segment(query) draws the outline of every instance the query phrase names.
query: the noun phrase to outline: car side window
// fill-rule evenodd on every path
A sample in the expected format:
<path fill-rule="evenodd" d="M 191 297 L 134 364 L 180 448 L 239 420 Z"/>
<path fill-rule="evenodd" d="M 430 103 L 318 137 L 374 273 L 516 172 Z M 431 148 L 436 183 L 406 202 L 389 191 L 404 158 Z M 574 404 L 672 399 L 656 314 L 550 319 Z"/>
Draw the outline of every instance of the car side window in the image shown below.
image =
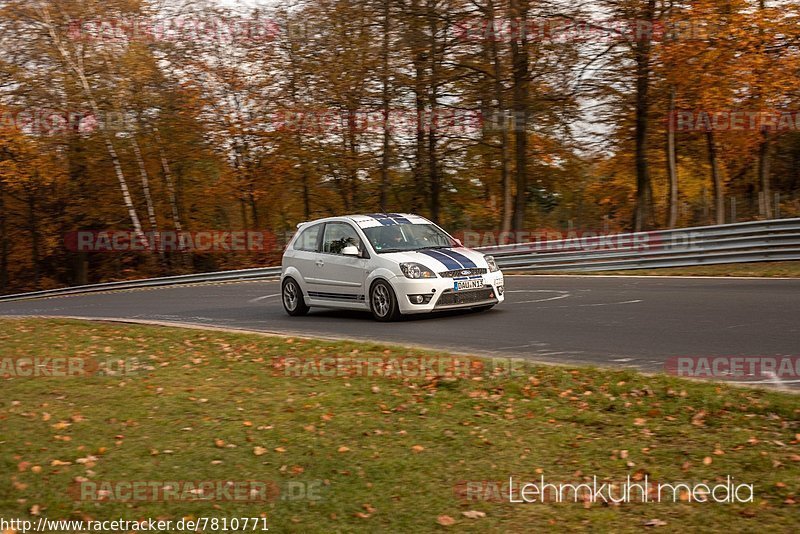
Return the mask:
<path fill-rule="evenodd" d="M 320 223 L 311 227 L 302 230 L 295 243 L 293 248 L 297 250 L 315 252 L 317 249 L 317 245 L 319 236 L 322 226 Z"/>
<path fill-rule="evenodd" d="M 335 222 L 326 224 L 323 242 L 322 252 L 334 254 L 341 254 L 343 249 L 348 246 L 354 246 L 358 248 L 360 253 L 363 250 L 361 242 L 355 229 L 347 223 L 339 223 Z"/>

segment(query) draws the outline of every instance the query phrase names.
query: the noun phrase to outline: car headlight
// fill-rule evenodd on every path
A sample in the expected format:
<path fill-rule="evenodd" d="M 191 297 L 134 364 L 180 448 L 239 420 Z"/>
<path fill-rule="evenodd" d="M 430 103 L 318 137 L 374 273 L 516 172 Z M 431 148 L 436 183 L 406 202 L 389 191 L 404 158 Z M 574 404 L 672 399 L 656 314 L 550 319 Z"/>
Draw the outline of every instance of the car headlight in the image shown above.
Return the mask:
<path fill-rule="evenodd" d="M 417 263 L 401 263 L 400 266 L 401 270 L 406 277 L 412 279 L 416 279 L 435 278 L 436 276 L 434 272 L 425 266 Z"/>
<path fill-rule="evenodd" d="M 494 257 L 492 256 L 485 256 L 485 259 L 488 265 L 489 271 L 490 272 L 496 272 L 500 270 L 498 266 Z"/>

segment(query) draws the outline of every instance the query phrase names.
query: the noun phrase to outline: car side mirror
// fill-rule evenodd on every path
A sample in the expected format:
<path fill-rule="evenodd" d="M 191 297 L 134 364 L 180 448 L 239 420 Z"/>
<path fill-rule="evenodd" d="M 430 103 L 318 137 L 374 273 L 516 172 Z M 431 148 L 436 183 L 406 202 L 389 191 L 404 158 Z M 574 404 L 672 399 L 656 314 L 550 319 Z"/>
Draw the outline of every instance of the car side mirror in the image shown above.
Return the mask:
<path fill-rule="evenodd" d="M 351 246 L 347 246 L 342 249 L 342 254 L 348 256 L 356 256 L 356 257 L 360 256 L 360 252 L 358 248 L 355 246 L 349 245 Z"/>

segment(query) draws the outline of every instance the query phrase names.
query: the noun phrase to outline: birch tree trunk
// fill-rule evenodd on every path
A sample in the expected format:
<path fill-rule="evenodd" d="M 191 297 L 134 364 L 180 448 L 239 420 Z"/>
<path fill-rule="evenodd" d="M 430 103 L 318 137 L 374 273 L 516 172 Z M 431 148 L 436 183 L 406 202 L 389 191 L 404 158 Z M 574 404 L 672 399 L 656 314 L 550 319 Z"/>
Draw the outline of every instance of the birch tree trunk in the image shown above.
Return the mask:
<path fill-rule="evenodd" d="M 155 247 L 159 252 L 163 261 L 163 250 L 159 233 L 157 219 L 150 189 L 149 178 L 144 160 L 135 133 L 131 134 L 131 142 L 136 160 L 140 171 L 141 182 L 147 210 L 150 229 L 153 233 Z"/>
<path fill-rule="evenodd" d="M 155 134 L 158 146 L 161 165 L 168 194 L 168 199 L 170 204 L 174 227 L 177 233 L 182 232 L 182 225 L 178 205 L 175 183 L 171 169 L 164 148 L 160 133 L 158 129 L 154 127 L 153 130 Z"/>
<path fill-rule="evenodd" d="M 70 70 L 74 72 L 77 77 L 85 96 L 96 118 L 100 120 L 102 115 L 85 73 L 81 55 L 77 53 L 75 61 L 71 58 L 58 35 L 55 25 L 47 7 L 43 7 L 38 9 L 46 26 L 54 45 Z M 108 153 L 113 165 L 123 199 L 136 236 L 147 250 L 150 247 L 142 228 L 141 223 L 131 196 L 127 181 L 124 174 L 120 160 L 109 133 L 105 127 L 100 129 Z"/>

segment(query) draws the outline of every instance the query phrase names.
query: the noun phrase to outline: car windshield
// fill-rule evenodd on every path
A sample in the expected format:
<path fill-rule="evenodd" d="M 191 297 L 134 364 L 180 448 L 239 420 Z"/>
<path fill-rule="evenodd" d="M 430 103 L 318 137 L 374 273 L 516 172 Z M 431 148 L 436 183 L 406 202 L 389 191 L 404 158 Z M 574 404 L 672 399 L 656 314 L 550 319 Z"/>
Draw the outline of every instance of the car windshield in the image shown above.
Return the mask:
<path fill-rule="evenodd" d="M 457 246 L 456 242 L 444 232 L 432 224 L 396 224 L 398 225 L 371 227 L 363 230 L 375 251 L 381 253 L 408 251 L 437 248 L 447 248 Z"/>

